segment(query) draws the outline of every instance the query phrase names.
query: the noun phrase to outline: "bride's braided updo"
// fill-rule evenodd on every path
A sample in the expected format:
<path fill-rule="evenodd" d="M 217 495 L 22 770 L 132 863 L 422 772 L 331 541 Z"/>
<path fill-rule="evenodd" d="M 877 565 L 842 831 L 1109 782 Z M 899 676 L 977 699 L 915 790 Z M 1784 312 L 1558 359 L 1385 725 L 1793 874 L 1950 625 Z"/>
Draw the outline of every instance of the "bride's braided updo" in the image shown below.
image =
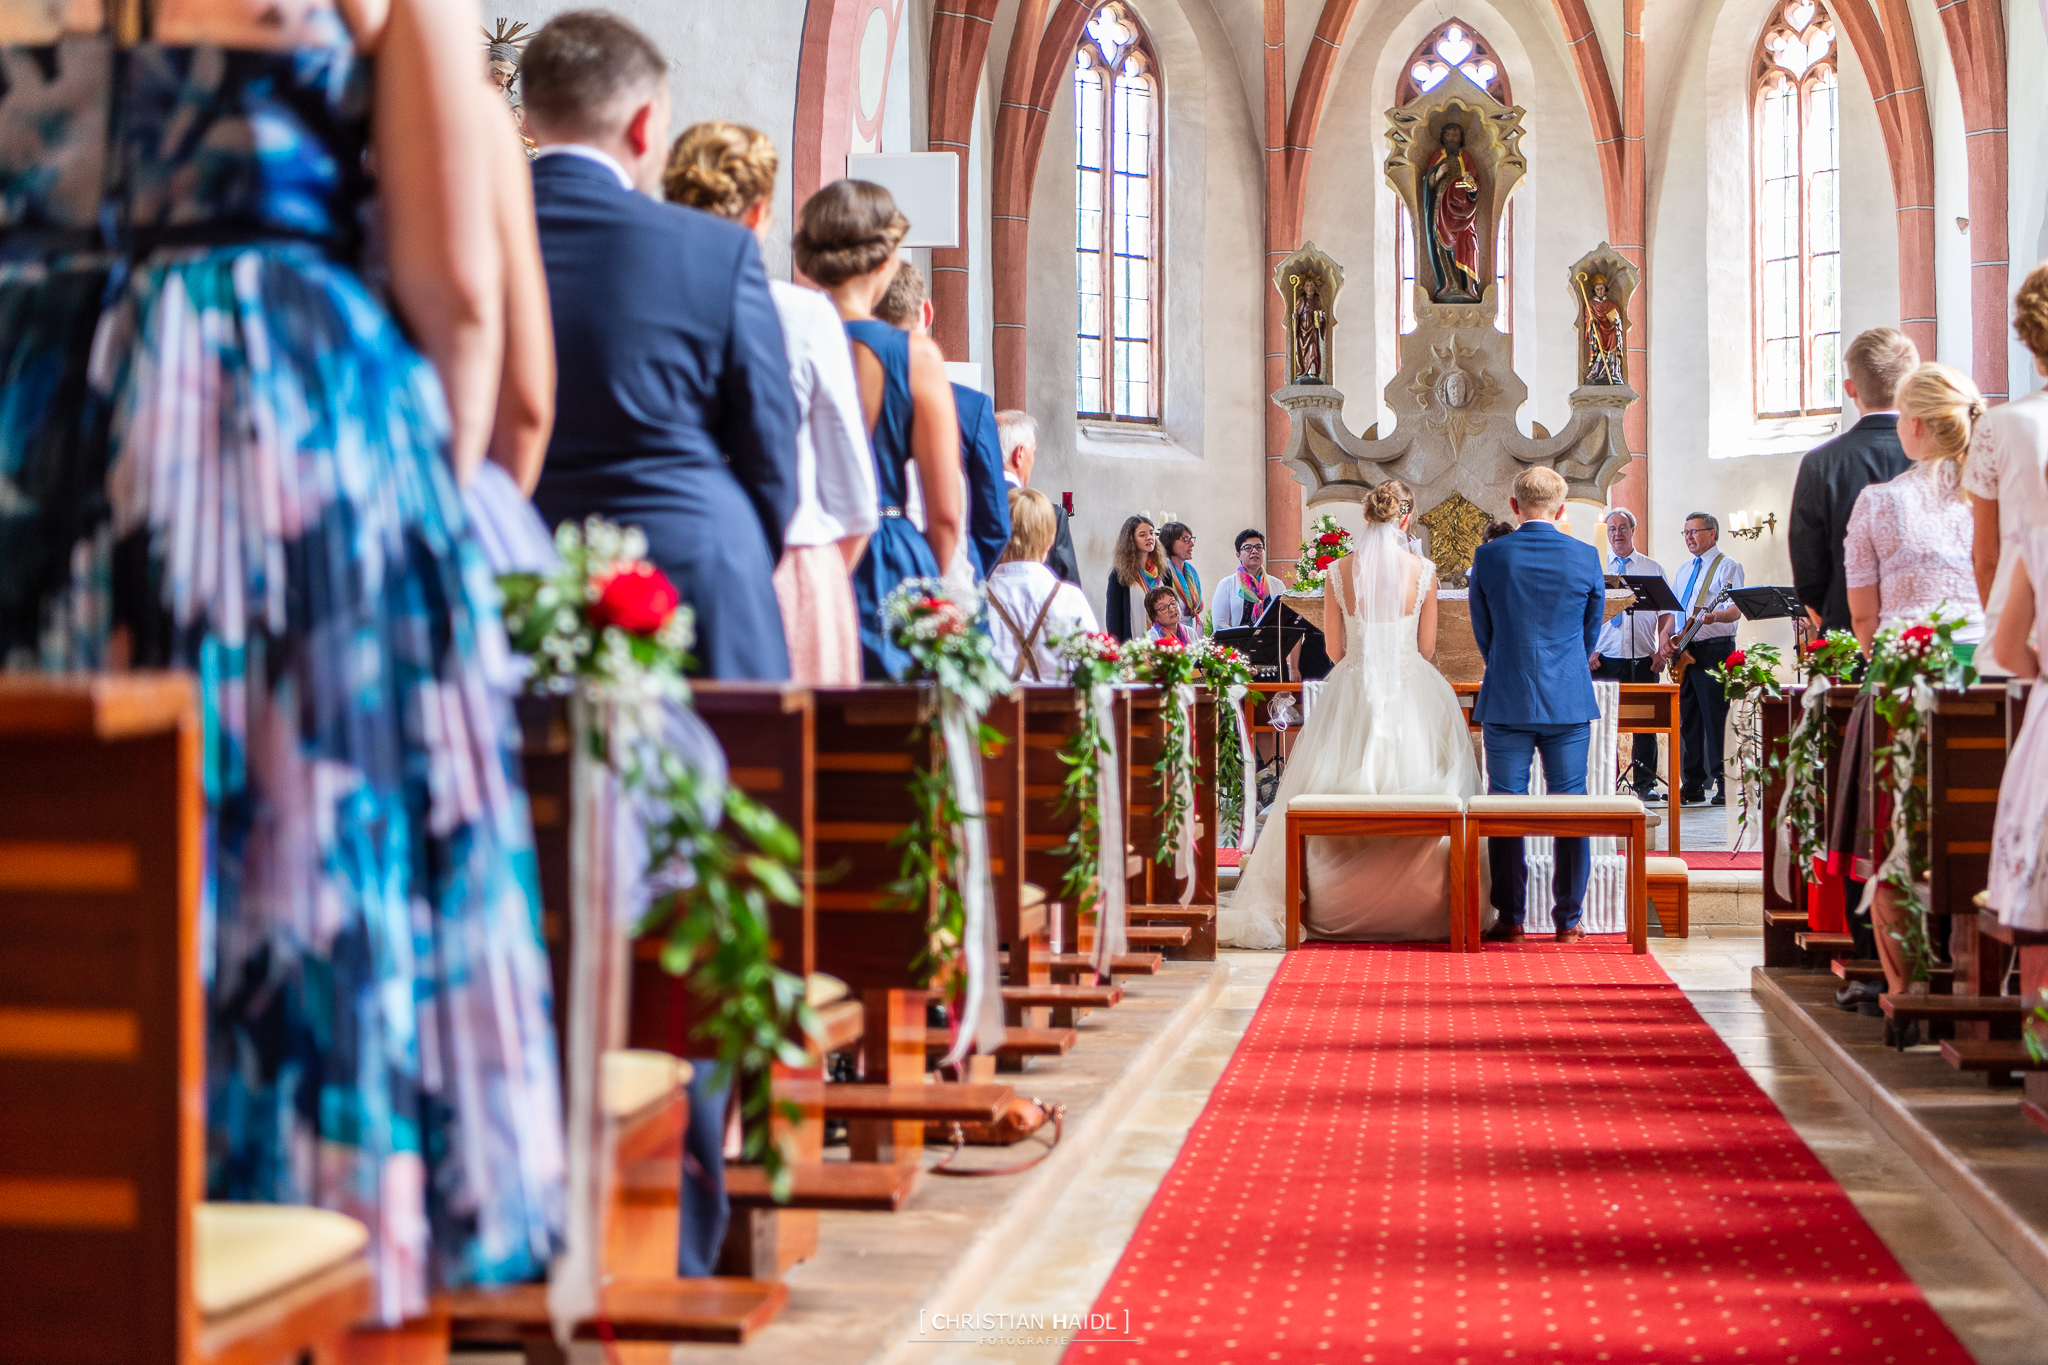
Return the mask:
<path fill-rule="evenodd" d="M 1412 506 L 1412 494 L 1406 485 L 1399 481 L 1390 479 L 1375 487 L 1364 500 L 1363 509 L 1365 520 L 1369 523 L 1397 523 L 1406 508 Z"/>

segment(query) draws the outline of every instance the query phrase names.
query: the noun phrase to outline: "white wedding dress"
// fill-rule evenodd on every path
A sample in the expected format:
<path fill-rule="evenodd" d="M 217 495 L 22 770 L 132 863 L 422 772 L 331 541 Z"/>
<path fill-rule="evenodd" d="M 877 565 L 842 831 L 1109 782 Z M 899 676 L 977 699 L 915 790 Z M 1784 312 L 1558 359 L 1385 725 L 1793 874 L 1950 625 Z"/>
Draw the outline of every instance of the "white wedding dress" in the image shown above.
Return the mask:
<path fill-rule="evenodd" d="M 1351 556 L 1340 561 L 1325 606 L 1325 633 L 1341 625 L 1345 646 L 1292 750 L 1273 805 L 1229 903 L 1219 910 L 1219 941 L 1243 948 L 1282 948 L 1284 941 L 1286 806 L 1300 795 L 1443 795 L 1469 797 L 1477 790 L 1478 769 L 1467 724 L 1452 687 L 1417 649 L 1421 594 L 1437 590 L 1434 565 L 1407 552 L 1396 525 L 1370 523 Z M 1305 866 L 1304 937 L 1324 939 L 1384 941 L 1447 940 L 1449 932 L 1448 845 L 1443 839 L 1311 839 Z"/>

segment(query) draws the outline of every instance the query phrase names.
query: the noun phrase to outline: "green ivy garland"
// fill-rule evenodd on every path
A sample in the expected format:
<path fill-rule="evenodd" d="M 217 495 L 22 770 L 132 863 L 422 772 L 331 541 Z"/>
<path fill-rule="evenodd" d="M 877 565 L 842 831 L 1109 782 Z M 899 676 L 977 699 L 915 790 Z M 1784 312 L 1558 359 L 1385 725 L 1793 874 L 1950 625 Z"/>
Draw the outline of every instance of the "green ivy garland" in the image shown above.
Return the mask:
<path fill-rule="evenodd" d="M 1791 861 L 1803 871 L 1826 857 L 1828 833 L 1827 804 L 1827 767 L 1834 754 L 1835 735 L 1824 719 L 1824 701 L 1798 715 L 1781 754 L 1771 757 L 1772 770 L 1784 783 L 1784 817 Z M 1861 653 L 1853 634 L 1839 630 L 1807 644 L 1804 657 L 1813 685 L 1824 687 L 1852 676 Z"/>
<path fill-rule="evenodd" d="M 1926 763 L 1932 687 L 1964 688 L 1975 682 L 1975 669 L 1955 655 L 1954 632 L 1966 622 L 1937 610 L 1928 620 L 1886 628 L 1875 638 L 1864 686 L 1891 732 L 1891 741 L 1872 755 L 1881 778 L 1886 775 L 1893 802 L 1892 846 L 1878 871 L 1878 879 L 1899 895 L 1907 910 L 1904 930 L 1890 931 L 1902 947 L 1909 966 L 1909 981 L 1927 980 L 1935 958 L 1927 927 L 1928 908 L 1919 891 L 1919 880 L 1930 868 L 1926 837 L 1927 772 Z"/>
<path fill-rule="evenodd" d="M 949 1003 L 958 1003 L 967 985 L 961 973 L 946 971 L 960 957 L 968 916 L 958 877 L 965 858 L 961 832 L 970 817 L 960 806 L 949 764 L 943 763 L 914 772 L 910 785 L 916 816 L 889 846 L 900 849 L 899 876 L 884 889 L 894 904 L 905 909 L 929 908 L 924 944 L 912 967 L 925 987 L 940 979 Z M 938 579 L 905 580 L 882 604 L 884 623 L 893 641 L 913 658 L 911 676 L 935 684 L 942 718 L 948 706 L 963 708 L 969 729 L 982 754 L 990 753 L 1001 736 L 982 723 L 992 697 L 1012 685 L 994 657 L 990 637 L 979 621 L 985 609 L 979 590 L 957 595 Z M 929 738 L 933 728 L 927 721 L 913 732 L 912 742 Z"/>
<path fill-rule="evenodd" d="M 1081 715 L 1076 731 L 1059 752 L 1066 769 L 1059 812 L 1076 811 L 1075 826 L 1058 852 L 1065 857 L 1066 868 L 1061 891 L 1062 899 L 1075 904 L 1077 916 L 1085 916 L 1095 908 L 1102 860 L 1100 795 L 1097 784 L 1101 758 L 1113 750 L 1101 715 L 1094 705 L 1095 688 L 1123 680 L 1127 666 L 1122 645 L 1106 634 L 1082 632 L 1053 642 L 1068 667 L 1068 681 L 1080 693 Z"/>
<path fill-rule="evenodd" d="M 1746 830 L 1752 819 L 1752 792 L 1760 794 L 1768 774 L 1761 734 L 1761 707 L 1764 701 L 1783 695 L 1775 672 L 1782 661 L 1778 649 L 1768 644 L 1757 644 L 1732 652 L 1724 662 L 1709 669 L 1709 675 L 1721 683 L 1728 700 L 1736 707 L 1736 754 L 1732 756 L 1737 769 L 1738 801 L 1737 830 Z"/>
<path fill-rule="evenodd" d="M 735 788 L 726 788 L 720 805 L 707 810 L 700 775 L 673 754 L 647 743 L 619 747 L 627 756 L 615 762 L 611 738 L 600 723 L 590 730 L 590 757 L 612 768 L 622 789 L 661 814 L 645 823 L 650 870 L 689 869 L 688 884 L 657 897 L 635 934 L 666 933 L 660 961 L 707 1007 L 692 1033 L 715 1046 L 718 1078 L 741 1077 L 745 1160 L 763 1165 L 776 1199 L 786 1199 L 792 1175 L 787 1153 L 766 1119 L 774 1106 L 792 1123 L 802 1117 L 795 1105 L 772 1098 L 772 1063 L 806 1064 L 796 1035 L 814 1026 L 801 979 L 774 966 L 769 905 L 800 905 L 799 840 L 775 815 Z M 566 522 L 557 532 L 558 567 L 545 574 L 512 574 L 499 577 L 509 643 L 532 664 L 527 689 L 544 696 L 578 693 L 594 702 L 690 704 L 685 673 L 693 619 L 664 576 L 647 561 L 643 534 L 591 517 L 582 527 Z M 719 821 L 720 816 L 752 846 L 748 851 Z"/>
<path fill-rule="evenodd" d="M 1191 817 L 1195 771 L 1194 746 L 1191 716 L 1178 702 L 1176 689 L 1194 683 L 1200 659 L 1198 648 L 1187 647 L 1172 636 L 1146 641 L 1134 640 L 1123 649 L 1132 681 L 1160 686 L 1163 691 L 1161 706 L 1161 741 L 1159 758 L 1152 767 L 1159 783 L 1156 861 L 1169 864 Z"/>

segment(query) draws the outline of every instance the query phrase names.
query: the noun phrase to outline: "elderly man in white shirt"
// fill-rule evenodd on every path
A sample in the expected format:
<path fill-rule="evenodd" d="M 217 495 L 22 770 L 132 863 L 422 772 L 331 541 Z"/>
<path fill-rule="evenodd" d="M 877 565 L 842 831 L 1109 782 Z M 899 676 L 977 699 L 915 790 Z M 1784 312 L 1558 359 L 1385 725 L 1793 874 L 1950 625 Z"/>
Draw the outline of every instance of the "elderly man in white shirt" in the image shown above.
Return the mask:
<path fill-rule="evenodd" d="M 1053 544 L 1056 527 L 1053 504 L 1043 493 L 1027 488 L 1012 488 L 1008 494 L 1012 533 L 998 565 L 984 583 L 989 609 L 989 629 L 995 658 L 1014 681 L 1054 683 L 1064 681 L 1064 671 L 1053 642 L 1074 633 L 1099 631 L 1098 621 L 1080 588 L 1057 578 L 1044 562 Z"/>
<path fill-rule="evenodd" d="M 1621 683 L 1651 683 L 1659 677 L 1657 657 L 1668 613 L 1624 611 L 1604 623 L 1589 661 L 1594 678 Z M 1637 522 L 1633 513 L 1624 508 L 1613 508 L 1605 518 L 1610 551 L 1605 568 L 1607 575 L 1627 577 L 1665 576 L 1659 562 L 1637 551 L 1635 541 Z M 1633 737 L 1632 766 L 1626 781 L 1646 802 L 1654 797 L 1658 748 L 1655 735 L 1639 734 Z"/>
<path fill-rule="evenodd" d="M 1693 661 L 1684 671 L 1681 686 L 1682 803 L 1695 805 L 1708 802 L 1707 786 L 1714 788 L 1711 804 L 1725 806 L 1724 736 L 1729 704 L 1723 687 L 1707 670 L 1725 662 L 1735 647 L 1739 609 L 1721 601 L 1724 591 L 1745 586 L 1743 567 L 1717 549 L 1718 521 L 1712 514 L 1696 512 L 1687 516 L 1683 533 L 1690 556 L 1670 577 L 1671 586 L 1683 609 L 1685 624 L 1700 623 L 1686 651 Z M 1673 630 L 1677 617 L 1667 616 L 1661 629 L 1656 662 L 1661 670 L 1676 652 L 1676 637 L 1685 633 L 1682 627 Z"/>

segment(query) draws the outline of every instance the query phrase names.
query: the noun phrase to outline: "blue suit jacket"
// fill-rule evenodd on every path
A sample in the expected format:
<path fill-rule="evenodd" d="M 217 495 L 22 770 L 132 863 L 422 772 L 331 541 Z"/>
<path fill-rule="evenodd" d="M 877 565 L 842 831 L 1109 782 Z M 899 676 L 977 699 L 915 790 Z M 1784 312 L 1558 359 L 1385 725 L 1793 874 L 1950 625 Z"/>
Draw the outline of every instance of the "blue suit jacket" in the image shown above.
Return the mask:
<path fill-rule="evenodd" d="M 1593 547 L 1548 524 L 1526 523 L 1513 534 L 1479 547 L 1468 580 L 1472 628 L 1487 669 L 1472 713 L 1475 722 L 1519 726 L 1567 725 L 1597 719 L 1598 713 L 1588 662 L 1604 617 L 1605 591 L 1600 556 Z"/>
<path fill-rule="evenodd" d="M 753 235 L 736 224 L 623 189 L 606 167 L 581 157 L 557 154 L 535 161 L 533 174 L 540 243 L 549 286 L 558 369 L 556 422 L 535 503 L 550 523 L 597 514 L 644 530 L 651 556 L 697 613 L 697 671 L 715 678 L 787 679 L 788 655 L 771 579 L 796 502 L 796 408 L 780 326 Z"/>
<path fill-rule="evenodd" d="M 953 389 L 961 432 L 961 448 L 967 507 L 967 532 L 971 554 L 978 567 L 980 577 L 985 579 L 999 562 L 1011 533 L 1007 484 L 991 398 L 976 390 L 954 383 Z"/>

